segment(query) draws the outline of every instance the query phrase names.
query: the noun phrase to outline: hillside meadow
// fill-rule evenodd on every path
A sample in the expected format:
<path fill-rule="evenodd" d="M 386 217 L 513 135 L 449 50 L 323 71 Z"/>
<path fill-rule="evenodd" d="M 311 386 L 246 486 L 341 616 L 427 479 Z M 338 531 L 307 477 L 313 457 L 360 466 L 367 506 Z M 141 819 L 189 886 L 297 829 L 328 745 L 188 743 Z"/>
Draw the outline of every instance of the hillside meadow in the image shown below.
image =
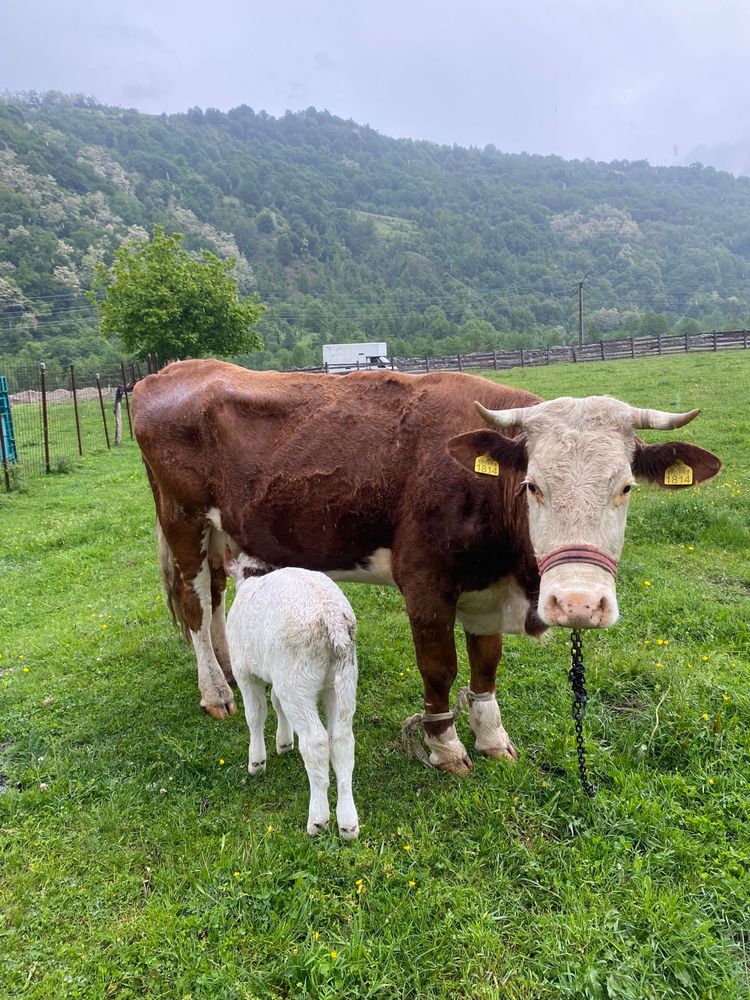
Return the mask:
<path fill-rule="evenodd" d="M 502 379 L 547 396 L 603 392 L 662 409 L 703 408 L 702 416 L 675 435 L 719 453 L 726 467 L 711 485 L 673 495 L 641 488 L 633 498 L 618 587 L 623 620 L 612 630 L 583 637 L 591 707 L 584 726 L 590 765 L 600 786 L 596 799 L 586 800 L 578 784 L 568 681 L 567 632 L 552 633 L 544 643 L 508 637 L 498 683 L 504 721 L 521 754 L 516 767 L 474 756 L 474 770 L 464 779 L 432 771 L 402 755 L 399 724 L 421 706 L 421 684 L 399 593 L 386 588 L 346 587 L 359 620 L 359 683 L 355 791 L 362 829 L 360 841 L 344 846 L 334 832 L 311 840 L 305 833 L 308 784 L 300 756 L 271 757 L 265 777 L 247 776 L 247 733 L 242 713 L 221 724 L 199 712 L 194 659 L 168 620 L 156 567 L 151 499 L 135 444 L 78 463 L 73 473 L 35 481 L 26 494 L 0 495 L 0 996 L 254 1000 L 361 997 L 543 1000 L 565 998 L 747 998 L 750 987 L 750 832 L 750 409 L 750 353 L 737 353 L 505 372 Z M 460 635 L 460 683 L 468 674 Z M 457 725 L 471 748 L 465 715 Z"/>

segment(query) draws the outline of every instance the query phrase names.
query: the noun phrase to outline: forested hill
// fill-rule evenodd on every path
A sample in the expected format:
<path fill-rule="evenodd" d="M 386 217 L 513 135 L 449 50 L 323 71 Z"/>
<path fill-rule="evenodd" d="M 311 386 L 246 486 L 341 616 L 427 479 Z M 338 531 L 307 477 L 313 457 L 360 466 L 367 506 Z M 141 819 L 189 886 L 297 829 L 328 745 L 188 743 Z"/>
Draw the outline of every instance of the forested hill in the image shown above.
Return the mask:
<path fill-rule="evenodd" d="M 268 366 L 319 362 L 322 342 L 385 340 L 394 354 L 446 353 L 457 350 L 567 342 L 577 335 L 577 284 L 585 275 L 587 338 L 657 331 L 746 326 L 750 318 L 750 181 L 704 167 L 654 168 L 643 162 L 594 163 L 390 139 L 365 126 L 311 109 L 276 119 L 243 105 L 226 113 L 193 109 L 184 114 L 154 117 L 53 94 L 0 101 L 0 359 L 100 363 L 120 352 L 99 335 L 95 314 L 83 296 L 97 261 L 108 260 L 120 242 L 149 233 L 156 223 L 185 233 L 187 247 L 238 257 L 237 275 L 243 290 L 257 290 L 269 307 L 261 326 L 267 352 L 245 361 Z"/>

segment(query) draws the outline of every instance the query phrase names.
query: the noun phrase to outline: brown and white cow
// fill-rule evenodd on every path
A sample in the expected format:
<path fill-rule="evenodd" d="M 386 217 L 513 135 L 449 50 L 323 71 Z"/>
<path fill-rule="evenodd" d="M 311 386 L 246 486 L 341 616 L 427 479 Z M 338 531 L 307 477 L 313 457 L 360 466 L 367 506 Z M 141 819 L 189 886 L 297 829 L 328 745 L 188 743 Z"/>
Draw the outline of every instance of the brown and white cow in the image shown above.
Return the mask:
<path fill-rule="evenodd" d="M 634 435 L 637 428 L 677 428 L 696 417 L 698 410 L 680 415 L 637 409 L 609 397 L 564 398 L 543 402 L 529 393 L 460 373 L 405 374 L 372 372 L 333 377 L 293 373 L 255 372 L 211 360 L 178 362 L 135 385 L 132 418 L 156 503 L 161 566 L 170 607 L 196 651 L 202 707 L 217 719 L 235 711 L 231 667 L 224 631 L 224 545 L 274 566 L 297 566 L 322 571 L 335 579 L 396 585 L 404 596 L 425 693 L 425 735 L 434 765 L 459 773 L 472 765 L 449 717 L 449 692 L 457 671 L 453 627 L 457 618 L 465 630 L 470 666 L 470 721 L 478 750 L 491 757 L 516 757 L 494 695 L 502 632 L 538 635 L 549 625 L 608 628 L 618 618 L 615 575 L 623 541 L 630 489 L 636 477 L 676 489 L 712 478 L 722 466 L 714 455 L 685 442 L 645 445 Z"/>

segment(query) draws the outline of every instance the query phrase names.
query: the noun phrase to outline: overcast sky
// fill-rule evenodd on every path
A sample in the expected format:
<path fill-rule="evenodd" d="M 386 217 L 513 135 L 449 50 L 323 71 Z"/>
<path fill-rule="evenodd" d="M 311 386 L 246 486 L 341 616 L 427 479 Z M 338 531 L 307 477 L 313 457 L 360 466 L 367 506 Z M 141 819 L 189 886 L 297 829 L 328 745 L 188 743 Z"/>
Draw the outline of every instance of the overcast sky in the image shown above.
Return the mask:
<path fill-rule="evenodd" d="M 155 0 L 6 0 L 0 7 L 0 90 L 57 90 L 90 94 L 103 102 L 153 113 L 183 111 L 195 105 L 225 109 L 244 103 L 275 115 L 312 106 L 370 126 L 387 135 L 480 146 L 490 143 L 505 152 L 555 153 L 567 158 L 646 159 L 657 165 L 700 161 L 750 174 L 750 0 L 402 0 Z"/>

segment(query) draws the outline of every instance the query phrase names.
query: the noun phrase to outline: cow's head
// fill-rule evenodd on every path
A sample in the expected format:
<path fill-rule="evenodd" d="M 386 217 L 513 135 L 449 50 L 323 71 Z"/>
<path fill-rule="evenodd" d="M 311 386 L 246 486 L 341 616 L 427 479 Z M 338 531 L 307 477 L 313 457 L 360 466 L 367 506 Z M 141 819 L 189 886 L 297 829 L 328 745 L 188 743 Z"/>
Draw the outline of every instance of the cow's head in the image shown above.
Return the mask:
<path fill-rule="evenodd" d="M 526 408 L 492 411 L 477 403 L 478 412 L 491 427 L 505 429 L 516 428 L 522 433 L 512 438 L 487 430 L 460 435 L 448 441 L 448 451 L 456 461 L 474 471 L 484 468 L 476 459 L 488 455 L 503 470 L 520 472 L 528 506 L 529 534 L 541 575 L 538 614 L 546 624 L 576 628 L 609 627 L 618 617 L 615 577 L 623 540 L 631 489 L 637 478 L 670 489 L 680 489 L 713 478 L 722 467 L 718 457 L 694 445 L 678 442 L 647 445 L 634 436 L 639 427 L 664 430 L 682 427 L 699 414 L 697 409 L 681 415 L 634 407 L 609 397 L 557 398 Z"/>

